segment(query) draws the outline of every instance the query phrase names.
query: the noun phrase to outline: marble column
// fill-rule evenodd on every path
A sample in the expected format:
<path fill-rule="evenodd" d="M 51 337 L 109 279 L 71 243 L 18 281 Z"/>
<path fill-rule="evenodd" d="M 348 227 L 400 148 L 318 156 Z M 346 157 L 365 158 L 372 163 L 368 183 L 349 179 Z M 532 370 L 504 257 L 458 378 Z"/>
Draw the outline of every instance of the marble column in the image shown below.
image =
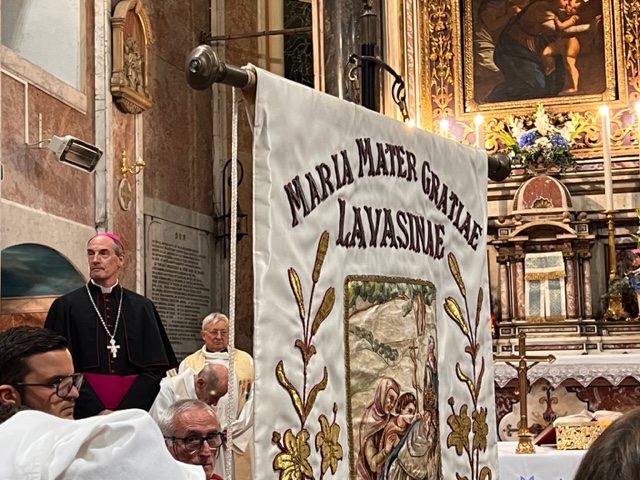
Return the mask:
<path fill-rule="evenodd" d="M 506 321 L 510 320 L 510 304 L 509 300 L 510 296 L 510 288 L 507 267 L 506 263 L 503 262 L 499 264 L 499 280 L 501 312 L 501 320 Z"/>
<path fill-rule="evenodd" d="M 576 300 L 574 259 L 572 255 L 568 255 L 564 257 L 565 261 L 566 281 L 565 283 L 566 295 L 567 318 L 571 319 L 576 318 Z"/>
<path fill-rule="evenodd" d="M 525 316 L 525 296 L 524 273 L 524 257 L 517 257 L 515 261 L 516 271 L 516 277 L 515 281 L 516 291 L 516 310 L 517 312 L 516 319 L 520 320 L 524 320 Z"/>
<path fill-rule="evenodd" d="M 583 258 L 583 272 L 584 304 L 585 319 L 593 318 L 592 301 L 591 287 L 590 280 L 590 256 L 586 254 Z"/>
<path fill-rule="evenodd" d="M 325 0 L 323 4 L 324 32 L 323 44 L 324 48 L 324 78 L 325 92 L 349 101 L 354 101 L 355 93 L 352 85 L 347 88 L 345 69 L 349 56 L 353 53 L 359 53 L 358 36 L 359 27 L 358 23 L 362 8 L 362 1 L 350 0 Z"/>

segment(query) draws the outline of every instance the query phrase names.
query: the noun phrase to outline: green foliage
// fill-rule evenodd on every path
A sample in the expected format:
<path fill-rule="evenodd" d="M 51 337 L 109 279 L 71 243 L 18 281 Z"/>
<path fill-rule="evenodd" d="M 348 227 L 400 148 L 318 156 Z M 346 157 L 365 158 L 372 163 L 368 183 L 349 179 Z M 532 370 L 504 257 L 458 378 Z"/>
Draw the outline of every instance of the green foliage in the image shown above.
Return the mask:
<path fill-rule="evenodd" d="M 364 328 L 356 326 L 350 326 L 349 332 L 360 338 L 361 338 L 368 342 L 372 351 L 380 356 L 387 364 L 395 362 L 399 359 L 399 354 L 398 350 L 385 343 L 381 342 L 375 338 L 372 332 Z"/>

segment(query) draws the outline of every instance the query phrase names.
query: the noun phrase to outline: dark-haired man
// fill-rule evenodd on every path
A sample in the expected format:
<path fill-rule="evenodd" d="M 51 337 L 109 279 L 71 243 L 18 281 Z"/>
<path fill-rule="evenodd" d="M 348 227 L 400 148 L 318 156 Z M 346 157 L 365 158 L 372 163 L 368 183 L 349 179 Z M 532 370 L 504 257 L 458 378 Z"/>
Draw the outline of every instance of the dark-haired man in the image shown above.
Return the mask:
<path fill-rule="evenodd" d="M 122 288 L 118 280 L 119 271 L 125 260 L 124 248 L 119 237 L 112 233 L 107 232 L 97 234 L 88 241 L 87 256 L 91 281 L 84 286 L 55 300 L 48 313 L 45 326 L 67 338 L 76 370 L 84 374 L 85 379 L 80 398 L 76 404 L 75 418 L 83 418 L 129 408 L 149 410 L 159 390 L 159 383 L 165 372 L 178 364 L 156 309 L 150 300 L 132 291 Z"/>
<path fill-rule="evenodd" d="M 35 410 L 39 410 L 63 418 L 73 419 L 75 402 L 78 397 L 83 378 L 81 374 L 75 374 L 73 363 L 65 338 L 51 331 L 37 327 L 27 326 L 18 326 L 0 333 L 0 404 L 13 404 Z"/>

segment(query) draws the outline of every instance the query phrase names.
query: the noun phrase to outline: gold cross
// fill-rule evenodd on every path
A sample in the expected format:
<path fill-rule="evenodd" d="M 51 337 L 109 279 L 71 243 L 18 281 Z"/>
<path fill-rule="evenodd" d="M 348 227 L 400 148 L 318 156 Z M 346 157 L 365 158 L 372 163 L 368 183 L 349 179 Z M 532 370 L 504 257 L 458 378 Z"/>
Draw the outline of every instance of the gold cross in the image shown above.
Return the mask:
<path fill-rule="evenodd" d="M 516 449 L 516 453 L 535 453 L 535 448 L 532 442 L 532 435 L 528 429 L 527 406 L 527 396 L 529 389 L 529 382 L 527 376 L 527 372 L 533 367 L 542 361 L 553 363 L 556 359 L 554 355 L 542 356 L 526 356 L 526 336 L 524 332 L 520 332 L 518 336 L 519 340 L 518 345 L 518 355 L 494 356 L 494 360 L 504 361 L 509 366 L 517 370 L 518 376 L 518 384 L 520 408 L 520 417 L 518 433 L 518 445 Z M 511 364 L 509 360 L 518 361 L 518 365 Z M 534 362 L 528 364 L 527 362 Z"/>

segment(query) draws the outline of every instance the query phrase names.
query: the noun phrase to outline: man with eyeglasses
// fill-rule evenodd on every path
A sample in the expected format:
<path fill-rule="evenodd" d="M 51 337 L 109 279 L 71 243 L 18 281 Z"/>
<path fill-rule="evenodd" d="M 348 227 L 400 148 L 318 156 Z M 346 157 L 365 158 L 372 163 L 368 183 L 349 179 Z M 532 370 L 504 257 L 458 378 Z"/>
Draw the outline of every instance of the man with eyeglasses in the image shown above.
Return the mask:
<path fill-rule="evenodd" d="M 236 394 L 236 420 L 232 423 L 231 428 L 235 458 L 236 476 L 249 475 L 250 467 L 249 455 L 244 454 L 251 442 L 254 419 L 253 412 L 253 392 L 252 388 L 254 372 L 253 367 L 253 359 L 248 353 L 236 348 L 234 352 L 234 360 L 233 365 L 235 377 L 237 381 Z M 188 369 L 198 372 L 207 364 L 221 364 L 230 369 L 230 364 L 228 348 L 229 340 L 229 320 L 224 314 L 215 312 L 208 315 L 202 321 L 201 335 L 205 345 L 199 350 L 188 356 L 180 363 L 179 371 L 180 375 Z M 226 420 L 227 397 L 223 397 L 218 404 L 217 412 L 224 431 L 227 427 Z"/>
<path fill-rule="evenodd" d="M 214 467 L 218 453 L 224 442 L 224 435 L 220 429 L 220 425 L 214 412 L 210 406 L 200 400 L 184 399 L 176 402 L 161 413 L 158 423 L 168 449 L 172 456 L 178 461 L 189 464 L 202 466 L 208 479 L 222 480 L 221 476 L 214 472 Z"/>
<path fill-rule="evenodd" d="M 72 358 L 65 338 L 51 331 L 39 327 L 25 326 L 17 326 L 0 333 L 0 404 L 14 404 L 63 418 L 73 419 L 75 402 L 79 395 L 79 390 L 83 382 L 83 374 L 75 373 Z"/>

